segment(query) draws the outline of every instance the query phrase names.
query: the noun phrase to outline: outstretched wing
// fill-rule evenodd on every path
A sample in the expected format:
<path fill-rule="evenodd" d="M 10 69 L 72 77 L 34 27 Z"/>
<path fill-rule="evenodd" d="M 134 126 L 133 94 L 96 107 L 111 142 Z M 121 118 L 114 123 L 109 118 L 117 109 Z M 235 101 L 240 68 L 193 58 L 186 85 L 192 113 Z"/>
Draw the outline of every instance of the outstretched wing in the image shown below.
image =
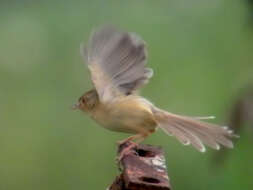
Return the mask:
<path fill-rule="evenodd" d="M 148 82 L 149 78 L 151 78 L 153 74 L 152 69 L 146 67 L 146 62 L 147 56 L 145 42 L 135 34 L 120 31 L 111 26 L 106 26 L 101 28 L 92 34 L 87 47 L 81 47 L 81 52 L 84 57 L 90 71 L 92 80 L 97 91 L 101 102 L 105 102 L 109 101 L 113 99 L 117 96 L 123 96 L 131 94 L 136 90 Z"/>

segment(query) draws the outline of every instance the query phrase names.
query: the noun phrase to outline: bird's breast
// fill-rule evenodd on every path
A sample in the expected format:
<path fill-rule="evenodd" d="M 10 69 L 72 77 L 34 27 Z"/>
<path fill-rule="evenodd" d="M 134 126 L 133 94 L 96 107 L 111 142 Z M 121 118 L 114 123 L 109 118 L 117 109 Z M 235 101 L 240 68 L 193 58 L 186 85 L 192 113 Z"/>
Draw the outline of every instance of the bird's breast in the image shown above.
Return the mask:
<path fill-rule="evenodd" d="M 92 114 L 92 118 L 98 123 L 104 127 L 110 130 L 115 131 L 129 133 L 140 133 L 140 129 L 149 131 L 156 129 L 156 123 L 150 107 L 152 104 L 143 100 L 139 98 L 123 98 L 119 99 L 107 104 L 100 104 Z"/>

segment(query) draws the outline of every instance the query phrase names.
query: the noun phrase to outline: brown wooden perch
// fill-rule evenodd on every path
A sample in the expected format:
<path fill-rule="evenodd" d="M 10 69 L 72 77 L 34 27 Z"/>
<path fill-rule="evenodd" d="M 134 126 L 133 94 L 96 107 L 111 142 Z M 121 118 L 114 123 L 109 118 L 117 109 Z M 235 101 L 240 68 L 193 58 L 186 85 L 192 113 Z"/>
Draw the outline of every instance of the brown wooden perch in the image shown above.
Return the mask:
<path fill-rule="evenodd" d="M 115 180 L 112 185 L 107 190 L 172 190 L 169 182 L 169 178 L 167 174 L 166 166 L 165 161 L 164 154 L 163 150 L 159 147 L 148 145 L 144 145 L 140 144 L 133 148 L 130 154 L 129 154 L 122 159 L 119 164 L 122 172 Z M 131 145 L 131 142 L 127 142 L 127 143 L 120 145 L 118 149 L 118 154 L 130 145 Z"/>

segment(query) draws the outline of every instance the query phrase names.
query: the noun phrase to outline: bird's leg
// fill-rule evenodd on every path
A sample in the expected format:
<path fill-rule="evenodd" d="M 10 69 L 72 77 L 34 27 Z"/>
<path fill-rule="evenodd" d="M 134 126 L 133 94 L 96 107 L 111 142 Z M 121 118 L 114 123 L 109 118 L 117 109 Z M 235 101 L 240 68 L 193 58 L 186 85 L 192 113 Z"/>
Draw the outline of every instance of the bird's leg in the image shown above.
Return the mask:
<path fill-rule="evenodd" d="M 123 158 L 125 156 L 132 152 L 132 149 L 135 147 L 152 133 L 154 132 L 153 130 L 148 132 L 146 130 L 145 133 L 140 133 L 136 135 L 128 137 L 128 138 L 122 141 L 120 141 L 120 145 L 124 143 L 128 142 L 132 140 L 135 140 L 135 142 L 131 142 L 131 144 L 127 147 L 121 151 L 117 158 L 118 161 L 121 161 Z"/>
<path fill-rule="evenodd" d="M 137 138 L 139 138 L 140 134 L 136 134 L 138 135 L 134 135 L 122 140 L 118 141 L 117 142 L 118 146 L 119 145 L 125 144 L 125 143 L 133 140 Z"/>

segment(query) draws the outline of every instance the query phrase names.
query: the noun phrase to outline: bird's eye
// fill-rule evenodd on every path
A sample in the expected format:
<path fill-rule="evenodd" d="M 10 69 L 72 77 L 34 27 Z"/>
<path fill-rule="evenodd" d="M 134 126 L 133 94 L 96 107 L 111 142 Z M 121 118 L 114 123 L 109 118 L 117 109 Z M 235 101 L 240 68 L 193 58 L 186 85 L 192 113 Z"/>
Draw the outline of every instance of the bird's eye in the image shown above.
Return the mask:
<path fill-rule="evenodd" d="M 82 98 L 82 103 L 85 103 L 86 102 L 85 98 Z"/>
<path fill-rule="evenodd" d="M 84 97 L 80 97 L 79 100 L 79 102 L 84 104 L 85 102 L 85 98 Z"/>

